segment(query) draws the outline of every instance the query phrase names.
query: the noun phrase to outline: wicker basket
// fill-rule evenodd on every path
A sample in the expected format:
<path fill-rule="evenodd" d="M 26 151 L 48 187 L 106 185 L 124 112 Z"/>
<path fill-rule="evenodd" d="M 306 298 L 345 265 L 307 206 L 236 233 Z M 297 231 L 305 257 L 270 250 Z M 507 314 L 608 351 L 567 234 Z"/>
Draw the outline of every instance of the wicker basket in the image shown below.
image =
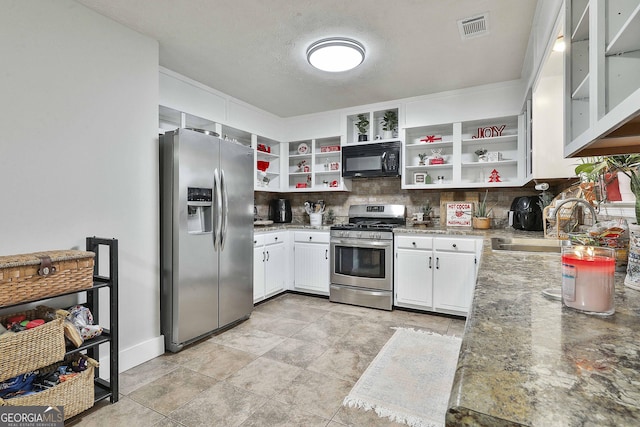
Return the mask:
<path fill-rule="evenodd" d="M 0 306 L 11 305 L 55 296 L 61 294 L 90 288 L 93 283 L 94 252 L 71 250 L 61 250 L 6 256 L 0 256 Z M 51 268 L 40 268 L 46 265 L 47 256 L 51 263 Z"/>
<path fill-rule="evenodd" d="M 65 381 L 50 389 L 39 392 L 28 396 L 11 398 L 6 400 L 0 399 L 0 406 L 64 406 L 64 418 L 65 420 L 78 414 L 92 407 L 94 403 L 94 368 L 98 366 L 98 362 L 84 355 L 76 355 L 76 357 L 82 357 L 87 359 L 88 363 L 87 369 L 76 376 Z M 53 372 L 60 366 L 68 362 L 59 362 L 41 369 L 40 372 Z"/>
<path fill-rule="evenodd" d="M 61 312 L 57 312 L 57 318 L 32 329 L 14 333 L 0 334 L 0 382 L 24 373 L 29 372 L 62 360 L 65 354 L 64 324 L 64 317 Z M 57 310 L 39 305 L 36 309 L 8 315 L 0 316 L 0 322 L 4 323 L 5 319 L 20 314 L 25 315 L 28 320 L 46 317 L 46 314 Z"/>

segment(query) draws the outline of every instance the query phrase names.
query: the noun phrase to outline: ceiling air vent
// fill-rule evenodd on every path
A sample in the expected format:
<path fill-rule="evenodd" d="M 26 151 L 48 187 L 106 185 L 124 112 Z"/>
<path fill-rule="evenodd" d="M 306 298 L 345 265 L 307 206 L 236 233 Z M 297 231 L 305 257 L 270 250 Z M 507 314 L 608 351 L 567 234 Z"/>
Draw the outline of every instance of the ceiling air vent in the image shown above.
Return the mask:
<path fill-rule="evenodd" d="M 480 15 L 475 16 L 467 18 L 457 21 L 460 34 L 461 38 L 464 40 L 488 34 L 488 20 L 489 14 L 487 12 Z"/>

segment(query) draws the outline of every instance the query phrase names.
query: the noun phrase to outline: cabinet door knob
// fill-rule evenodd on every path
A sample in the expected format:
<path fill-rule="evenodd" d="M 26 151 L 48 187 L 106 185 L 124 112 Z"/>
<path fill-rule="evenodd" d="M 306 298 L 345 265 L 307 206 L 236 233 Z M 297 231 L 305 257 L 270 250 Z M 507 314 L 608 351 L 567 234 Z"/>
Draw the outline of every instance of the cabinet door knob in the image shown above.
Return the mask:
<path fill-rule="evenodd" d="M 429 260 L 429 269 L 432 269 L 432 258 L 430 255 Z"/>
<path fill-rule="evenodd" d="M 436 257 L 436 269 L 439 269 L 439 257 Z"/>
<path fill-rule="evenodd" d="M 277 235 L 274 239 L 275 240 L 277 241 L 278 239 Z"/>
<path fill-rule="evenodd" d="M 309 238 L 310 242 L 312 240 L 312 236 L 310 236 Z"/>
<path fill-rule="evenodd" d="M 325 259 L 328 259 L 328 250 L 329 249 L 325 250 Z"/>
<path fill-rule="evenodd" d="M 452 246 L 454 247 L 452 248 L 456 248 L 457 246 L 458 245 L 454 243 Z"/>
<path fill-rule="evenodd" d="M 267 251 L 266 254 L 266 261 L 269 261 L 269 251 Z"/>
<path fill-rule="evenodd" d="M 416 243 L 414 242 L 411 243 L 413 244 L 411 245 L 416 246 Z"/>

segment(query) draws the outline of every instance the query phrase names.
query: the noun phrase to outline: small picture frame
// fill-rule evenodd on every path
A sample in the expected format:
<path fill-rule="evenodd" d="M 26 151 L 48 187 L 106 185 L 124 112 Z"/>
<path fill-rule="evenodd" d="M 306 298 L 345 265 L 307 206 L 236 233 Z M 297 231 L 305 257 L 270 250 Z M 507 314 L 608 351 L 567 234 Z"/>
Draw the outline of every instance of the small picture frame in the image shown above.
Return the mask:
<path fill-rule="evenodd" d="M 421 172 L 415 172 L 414 175 L 414 184 L 425 184 L 426 182 L 426 175 L 428 174 Z"/>

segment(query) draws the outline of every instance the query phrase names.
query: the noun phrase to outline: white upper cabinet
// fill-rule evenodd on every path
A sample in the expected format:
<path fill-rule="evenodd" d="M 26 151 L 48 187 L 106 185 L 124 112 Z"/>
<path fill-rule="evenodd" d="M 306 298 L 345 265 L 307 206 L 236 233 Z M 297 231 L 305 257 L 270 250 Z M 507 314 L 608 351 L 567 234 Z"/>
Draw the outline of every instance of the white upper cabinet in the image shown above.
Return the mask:
<path fill-rule="evenodd" d="M 640 0 L 567 0 L 565 19 L 566 48 L 565 91 L 565 116 L 566 130 L 564 156 L 581 156 L 637 152 L 640 128 Z"/>
<path fill-rule="evenodd" d="M 438 188 L 464 188 L 518 186 L 524 184 L 524 148 L 523 115 L 515 115 L 478 120 L 405 128 L 403 156 L 404 170 L 402 176 L 402 188 L 411 189 Z"/>

